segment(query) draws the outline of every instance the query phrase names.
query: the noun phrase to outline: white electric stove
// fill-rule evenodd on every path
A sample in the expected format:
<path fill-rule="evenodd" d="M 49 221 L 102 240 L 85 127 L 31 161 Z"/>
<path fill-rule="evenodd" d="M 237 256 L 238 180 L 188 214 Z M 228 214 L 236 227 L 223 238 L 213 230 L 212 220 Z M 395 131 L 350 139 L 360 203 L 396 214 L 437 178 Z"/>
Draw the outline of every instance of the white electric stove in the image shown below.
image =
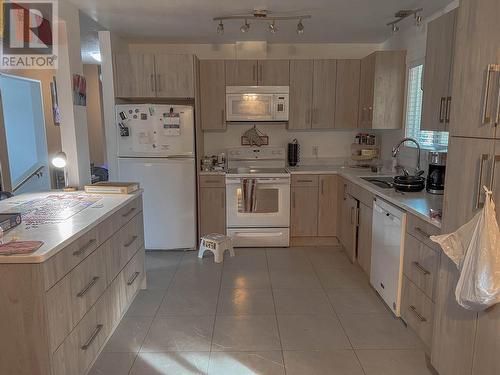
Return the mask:
<path fill-rule="evenodd" d="M 227 235 L 232 237 L 234 247 L 289 247 L 290 227 L 290 175 L 286 170 L 286 152 L 284 148 L 277 148 L 269 147 L 261 148 L 246 147 L 229 149 L 227 153 L 228 161 L 228 171 L 226 175 L 226 197 Z M 244 209 L 242 189 L 242 181 L 245 179 L 255 180 L 256 184 L 255 193 L 256 201 L 252 210 Z"/>

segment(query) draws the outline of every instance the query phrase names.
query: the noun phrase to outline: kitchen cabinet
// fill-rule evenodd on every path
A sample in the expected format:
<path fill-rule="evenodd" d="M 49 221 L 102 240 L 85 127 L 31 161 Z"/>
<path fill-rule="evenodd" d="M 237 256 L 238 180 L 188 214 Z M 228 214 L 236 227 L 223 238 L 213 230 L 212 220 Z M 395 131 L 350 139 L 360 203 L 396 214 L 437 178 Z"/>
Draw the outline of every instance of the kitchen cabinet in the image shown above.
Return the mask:
<path fill-rule="evenodd" d="M 446 131 L 450 120 L 450 111 L 452 98 L 451 93 L 451 83 L 455 34 L 455 30 L 457 11 L 456 9 L 430 22 L 427 27 L 427 33 L 426 54 L 424 67 L 423 88 L 423 101 L 421 126 L 421 130 Z"/>
<path fill-rule="evenodd" d="M 258 60 L 257 64 L 258 72 L 258 86 L 289 86 L 290 79 L 289 70 L 289 60 Z"/>
<path fill-rule="evenodd" d="M 319 177 L 319 188 L 318 221 L 318 236 L 334 237 L 338 235 L 337 230 L 338 226 L 337 221 L 338 217 L 337 213 L 339 203 L 337 199 L 338 193 L 338 176 L 334 175 L 323 175 Z"/>
<path fill-rule="evenodd" d="M 130 53 L 115 53 L 113 57 L 113 64 L 115 88 L 115 96 L 122 98 L 190 98 L 194 97 L 194 59 L 192 55 L 174 54 Z"/>
<path fill-rule="evenodd" d="M 311 128 L 312 111 L 313 99 L 312 101 L 313 79 L 313 60 L 290 60 L 290 83 L 289 87 L 290 91 L 289 116 L 288 129 L 293 130 L 305 130 Z"/>
<path fill-rule="evenodd" d="M 401 129 L 403 121 L 404 95 L 406 76 L 406 51 L 377 51 L 361 60 L 360 97 L 360 102 L 358 116 L 359 127 L 365 129 Z"/>
<path fill-rule="evenodd" d="M 290 229 L 291 237 L 316 237 L 318 234 L 318 176 L 302 175 L 293 175 L 291 183 L 291 202 L 290 225 Z"/>
<path fill-rule="evenodd" d="M 498 65 L 493 67 L 492 71 L 488 73 L 488 64 L 500 64 L 500 23 L 497 18 L 500 13 L 500 2 L 496 0 L 462 0 L 458 11 L 454 53 L 452 91 L 453 102 L 449 127 L 450 135 L 455 136 L 487 138 L 500 138 L 500 131 L 496 129 L 495 124 L 498 120 L 498 98 L 499 92 L 497 83 L 500 72 L 496 72 Z"/>
<path fill-rule="evenodd" d="M 372 239 L 372 227 L 373 205 L 369 206 L 361 202 L 359 204 L 359 225 L 358 230 L 357 253 L 357 260 L 359 264 L 368 276 L 370 275 L 371 265 Z"/>
<path fill-rule="evenodd" d="M 225 64 L 224 60 L 199 60 L 199 76 L 200 98 L 201 126 L 202 130 L 226 130 L 225 101 Z"/>
<path fill-rule="evenodd" d="M 339 179 L 339 191 L 341 191 L 340 197 L 339 222 L 339 241 L 351 262 L 355 263 L 356 259 L 357 234 L 358 214 L 358 201 L 349 194 L 348 193 L 348 189 L 349 183 L 344 179 Z"/>
<path fill-rule="evenodd" d="M 335 112 L 336 85 L 337 65 L 336 60 L 314 60 L 313 67 L 313 90 L 312 94 L 313 98 L 311 124 L 311 128 L 316 129 L 330 129 L 334 128 Z"/>
<path fill-rule="evenodd" d="M 200 226 L 199 231 L 201 236 L 208 234 L 215 233 L 226 234 L 226 203 L 225 180 L 224 176 L 218 175 L 204 175 L 200 177 L 200 192 L 199 196 L 200 202 L 200 221 L 199 219 Z"/>
<path fill-rule="evenodd" d="M 226 60 L 226 86 L 253 86 L 257 85 L 262 86 L 289 86 L 289 60 Z"/>
<path fill-rule="evenodd" d="M 253 86 L 258 85 L 258 78 L 257 73 L 258 66 L 257 60 L 225 60 L 225 81 L 227 86 Z"/>
<path fill-rule="evenodd" d="M 358 126 L 358 112 L 360 96 L 360 77 L 361 61 L 352 59 L 353 60 L 337 60 L 336 88 L 335 105 L 334 127 L 337 129 L 356 129 Z"/>

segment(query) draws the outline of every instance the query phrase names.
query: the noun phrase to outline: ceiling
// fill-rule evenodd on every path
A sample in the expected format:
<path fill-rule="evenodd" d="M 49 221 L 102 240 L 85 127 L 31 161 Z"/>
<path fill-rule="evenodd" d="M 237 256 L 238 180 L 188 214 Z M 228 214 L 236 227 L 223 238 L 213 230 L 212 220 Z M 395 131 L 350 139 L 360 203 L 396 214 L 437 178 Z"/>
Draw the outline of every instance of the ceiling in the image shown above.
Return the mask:
<path fill-rule="evenodd" d="M 429 15 L 447 5 L 452 0 L 260 0 L 254 3 L 242 0 L 69 0 L 105 28 L 115 32 L 124 38 L 133 41 L 157 41 L 175 43 L 229 43 L 248 40 L 264 40 L 270 43 L 340 43 L 355 42 L 378 43 L 385 41 L 392 33 L 385 24 L 393 19 L 394 13 L 401 9 L 409 9 L 424 8 L 423 17 Z M 239 31 L 242 22 L 235 20 L 225 22 L 225 33 L 220 37 L 216 32 L 216 23 L 211 18 L 218 16 L 247 13 L 254 8 L 263 8 L 275 13 L 285 13 L 290 14 L 307 13 L 312 15 L 312 19 L 304 19 L 305 33 L 299 37 L 296 33 L 296 21 L 289 21 L 278 23 L 279 31 L 274 35 L 269 32 L 265 21 L 252 24 L 249 32 L 244 34 Z"/>

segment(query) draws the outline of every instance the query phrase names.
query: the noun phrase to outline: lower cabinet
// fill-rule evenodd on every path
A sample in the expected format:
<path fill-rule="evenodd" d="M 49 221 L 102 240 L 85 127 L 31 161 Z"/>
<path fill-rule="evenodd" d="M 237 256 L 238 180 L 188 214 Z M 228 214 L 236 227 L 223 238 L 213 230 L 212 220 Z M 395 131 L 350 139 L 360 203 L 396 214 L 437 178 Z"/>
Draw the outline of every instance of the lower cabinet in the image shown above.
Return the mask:
<path fill-rule="evenodd" d="M 359 205 L 358 224 L 358 229 L 357 260 L 359 264 L 368 276 L 370 275 L 371 265 L 372 232 L 372 220 L 373 210 L 372 206 L 368 206 L 360 201 Z"/>
<path fill-rule="evenodd" d="M 225 177 L 221 175 L 200 175 L 199 204 L 199 227 L 200 236 L 212 233 L 226 234 L 226 202 Z"/>
<path fill-rule="evenodd" d="M 318 187 L 316 186 L 305 187 L 301 186 L 291 186 L 291 204 L 290 227 L 291 237 L 316 237 L 318 233 Z"/>

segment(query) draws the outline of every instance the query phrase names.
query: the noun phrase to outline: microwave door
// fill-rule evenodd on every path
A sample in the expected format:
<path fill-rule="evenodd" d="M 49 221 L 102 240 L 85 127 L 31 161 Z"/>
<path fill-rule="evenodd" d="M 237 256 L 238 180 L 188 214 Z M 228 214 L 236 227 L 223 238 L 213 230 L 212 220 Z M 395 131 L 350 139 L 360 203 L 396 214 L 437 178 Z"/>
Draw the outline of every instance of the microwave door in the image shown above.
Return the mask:
<path fill-rule="evenodd" d="M 227 121 L 272 121 L 274 117 L 274 94 L 228 94 L 226 103 L 227 107 Z"/>

